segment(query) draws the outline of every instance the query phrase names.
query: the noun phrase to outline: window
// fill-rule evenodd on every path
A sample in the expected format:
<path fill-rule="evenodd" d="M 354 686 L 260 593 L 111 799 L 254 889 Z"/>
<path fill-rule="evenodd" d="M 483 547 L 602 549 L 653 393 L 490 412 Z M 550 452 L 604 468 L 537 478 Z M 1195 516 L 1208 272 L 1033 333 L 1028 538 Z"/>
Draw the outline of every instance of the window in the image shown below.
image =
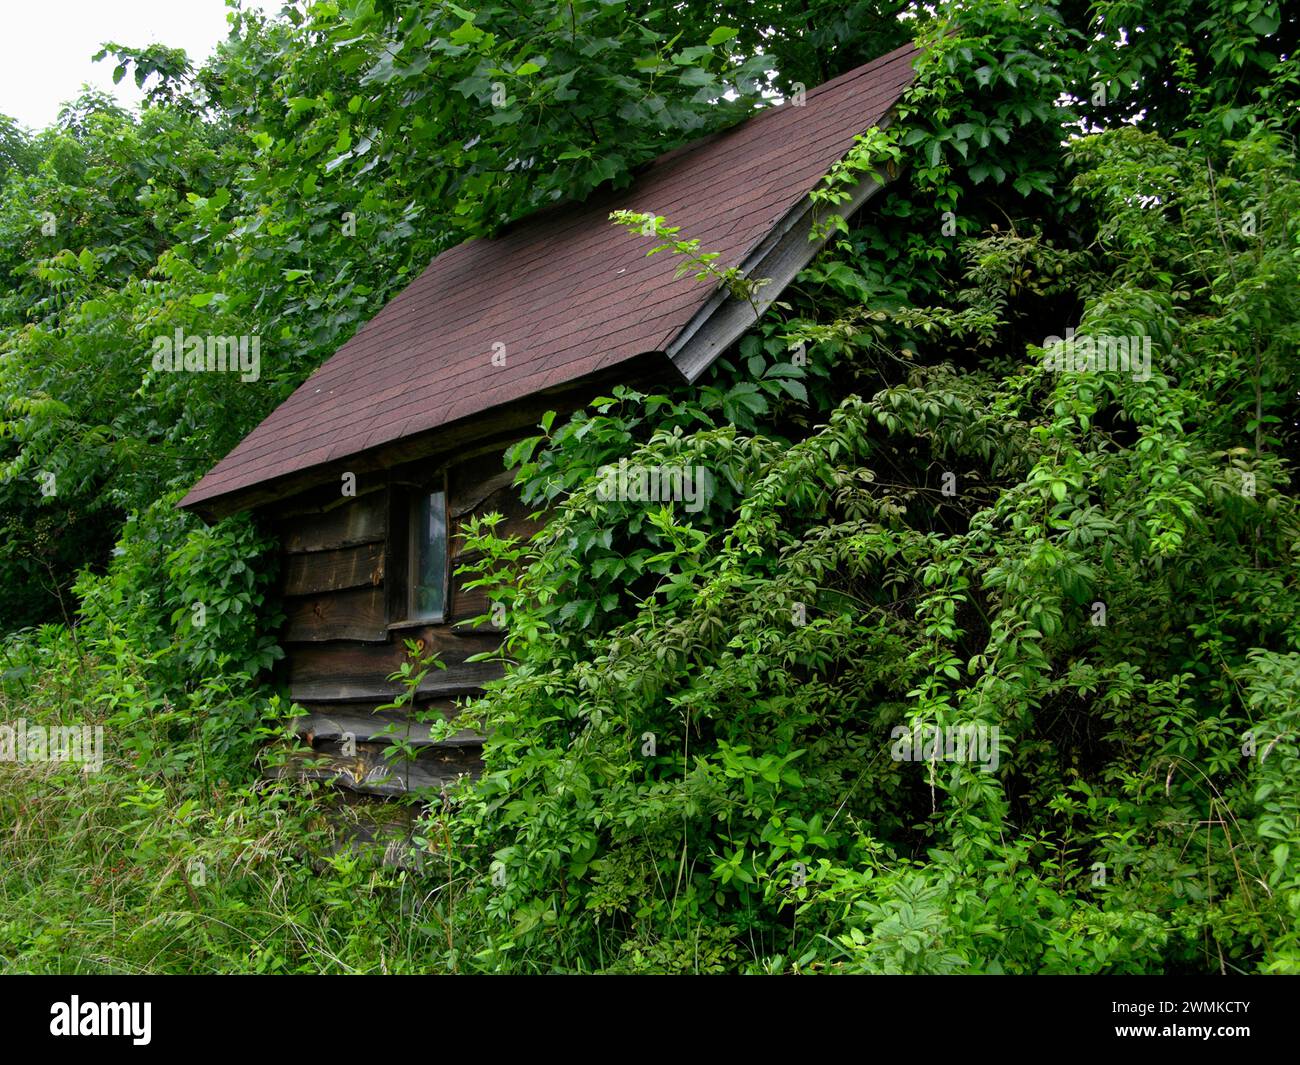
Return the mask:
<path fill-rule="evenodd" d="M 411 560 L 408 617 L 413 620 L 441 620 L 444 614 L 446 594 L 447 548 L 446 498 L 443 490 L 420 493 L 411 507 L 410 540 L 409 556 Z"/>
<path fill-rule="evenodd" d="M 448 532 L 445 482 L 417 486 L 394 484 L 391 489 L 389 556 L 386 578 L 389 622 L 391 626 L 439 623 L 446 618 L 448 593 Z"/>

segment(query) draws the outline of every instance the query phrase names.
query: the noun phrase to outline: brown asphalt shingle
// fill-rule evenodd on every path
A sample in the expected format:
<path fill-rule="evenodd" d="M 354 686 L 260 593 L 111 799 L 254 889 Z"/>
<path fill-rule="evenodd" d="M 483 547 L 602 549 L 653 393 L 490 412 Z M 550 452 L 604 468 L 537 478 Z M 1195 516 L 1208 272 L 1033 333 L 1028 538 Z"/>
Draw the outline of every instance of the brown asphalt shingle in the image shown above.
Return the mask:
<path fill-rule="evenodd" d="M 472 240 L 442 253 L 193 487 L 180 505 L 193 506 L 455 421 L 667 346 L 712 294 L 712 286 L 688 277 L 673 279 L 676 263 L 668 253 L 646 258 L 649 241 L 607 221 L 616 208 L 656 213 L 719 256 L 717 267 L 737 266 L 852 145 L 855 135 L 880 122 L 912 78 L 916 50 L 908 45 L 808 92 L 804 107 L 775 106 L 732 128 L 661 156 L 623 190 L 595 195 L 583 204 L 560 206 L 519 221 L 496 238 Z M 492 365 L 493 343 L 505 344 L 506 366 Z"/>

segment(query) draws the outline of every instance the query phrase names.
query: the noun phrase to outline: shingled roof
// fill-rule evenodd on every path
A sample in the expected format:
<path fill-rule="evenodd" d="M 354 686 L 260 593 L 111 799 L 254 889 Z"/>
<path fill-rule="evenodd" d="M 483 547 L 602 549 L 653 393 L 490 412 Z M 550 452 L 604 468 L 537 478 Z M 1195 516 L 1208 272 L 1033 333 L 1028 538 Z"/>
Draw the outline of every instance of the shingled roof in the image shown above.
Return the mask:
<path fill-rule="evenodd" d="M 483 413 L 549 387 L 572 382 L 649 353 L 662 352 L 691 381 L 755 319 L 755 308 L 691 277 L 673 278 L 677 263 L 668 255 L 645 257 L 651 238 L 637 236 L 607 220 L 612 209 L 660 214 L 707 250 L 719 252 L 718 267 L 741 266 L 749 276 L 773 278 L 760 294 L 772 301 L 820 246 L 808 238 L 809 192 L 862 131 L 881 124 L 913 76 L 914 48 L 908 45 L 807 92 L 804 106 L 775 105 L 738 125 L 660 156 L 622 190 L 595 194 L 584 203 L 556 207 L 522 220 L 495 238 L 470 240 L 441 254 L 193 487 L 180 506 L 208 512 L 220 498 L 223 510 L 247 490 Z M 861 203 L 876 187 L 863 181 L 844 213 Z"/>

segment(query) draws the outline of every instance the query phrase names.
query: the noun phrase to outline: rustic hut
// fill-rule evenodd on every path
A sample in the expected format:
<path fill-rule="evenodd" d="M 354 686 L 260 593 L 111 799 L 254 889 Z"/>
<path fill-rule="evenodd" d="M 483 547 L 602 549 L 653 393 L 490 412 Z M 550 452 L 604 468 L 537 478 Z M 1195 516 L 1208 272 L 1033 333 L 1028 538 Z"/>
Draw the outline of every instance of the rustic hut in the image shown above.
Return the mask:
<path fill-rule="evenodd" d="M 286 607 L 284 680 L 291 698 L 308 711 L 299 726 L 314 748 L 313 770 L 356 790 L 389 794 L 440 783 L 477 768 L 481 737 L 465 734 L 434 742 L 427 727 L 374 707 L 390 701 L 399 687 L 386 679 L 402 661 L 405 638 L 437 651 L 448 668 L 428 674 L 418 693 L 423 706 L 451 711 L 455 699 L 477 693 L 495 669 L 468 659 L 495 646 L 500 634 L 470 625 L 489 605 L 454 575 L 465 558 L 460 530 L 470 517 L 493 511 L 503 514 L 505 532 L 528 533 L 533 527 L 501 463 L 509 443 L 532 433 L 545 410 L 574 411 L 613 382 L 693 381 L 755 321 L 756 306 L 686 277 L 677 279 L 669 256 L 645 257 L 646 242 L 608 221 L 617 209 L 658 214 L 750 277 L 766 278 L 757 311 L 774 299 L 816 253 L 809 193 L 864 129 L 883 125 L 913 75 L 914 48 L 904 47 L 729 129 L 665 154 L 646 167 L 629 187 L 533 214 L 492 238 L 471 240 L 441 255 L 193 487 L 181 505 L 210 520 L 253 508 L 278 536 Z M 421 755 L 391 763 L 383 757 L 394 727 Z M 879 186 L 864 179 L 839 211 L 846 215 L 862 205 Z"/>

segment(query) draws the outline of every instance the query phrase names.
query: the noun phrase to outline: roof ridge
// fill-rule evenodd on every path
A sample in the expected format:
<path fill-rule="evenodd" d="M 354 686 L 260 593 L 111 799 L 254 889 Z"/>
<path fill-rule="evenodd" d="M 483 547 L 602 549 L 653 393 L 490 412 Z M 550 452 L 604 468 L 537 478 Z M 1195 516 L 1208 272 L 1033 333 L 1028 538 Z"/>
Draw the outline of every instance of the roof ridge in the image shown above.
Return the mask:
<path fill-rule="evenodd" d="M 728 125 L 699 136 L 667 150 L 637 165 L 631 172 L 634 178 L 672 159 L 690 152 L 737 129 L 773 115 L 782 114 L 789 105 L 785 97 L 756 109 Z M 875 68 L 895 62 L 906 53 L 921 54 L 914 43 L 909 42 L 882 56 L 860 65 L 805 91 L 805 101 L 820 97 L 831 90 L 867 74 Z M 545 213 L 588 202 L 593 196 L 601 194 L 602 190 L 616 192 L 607 182 L 596 187 L 582 200 L 571 198 L 544 205 L 505 224 L 492 235 L 492 240 Z M 471 238 L 461 244 L 481 238 Z"/>

